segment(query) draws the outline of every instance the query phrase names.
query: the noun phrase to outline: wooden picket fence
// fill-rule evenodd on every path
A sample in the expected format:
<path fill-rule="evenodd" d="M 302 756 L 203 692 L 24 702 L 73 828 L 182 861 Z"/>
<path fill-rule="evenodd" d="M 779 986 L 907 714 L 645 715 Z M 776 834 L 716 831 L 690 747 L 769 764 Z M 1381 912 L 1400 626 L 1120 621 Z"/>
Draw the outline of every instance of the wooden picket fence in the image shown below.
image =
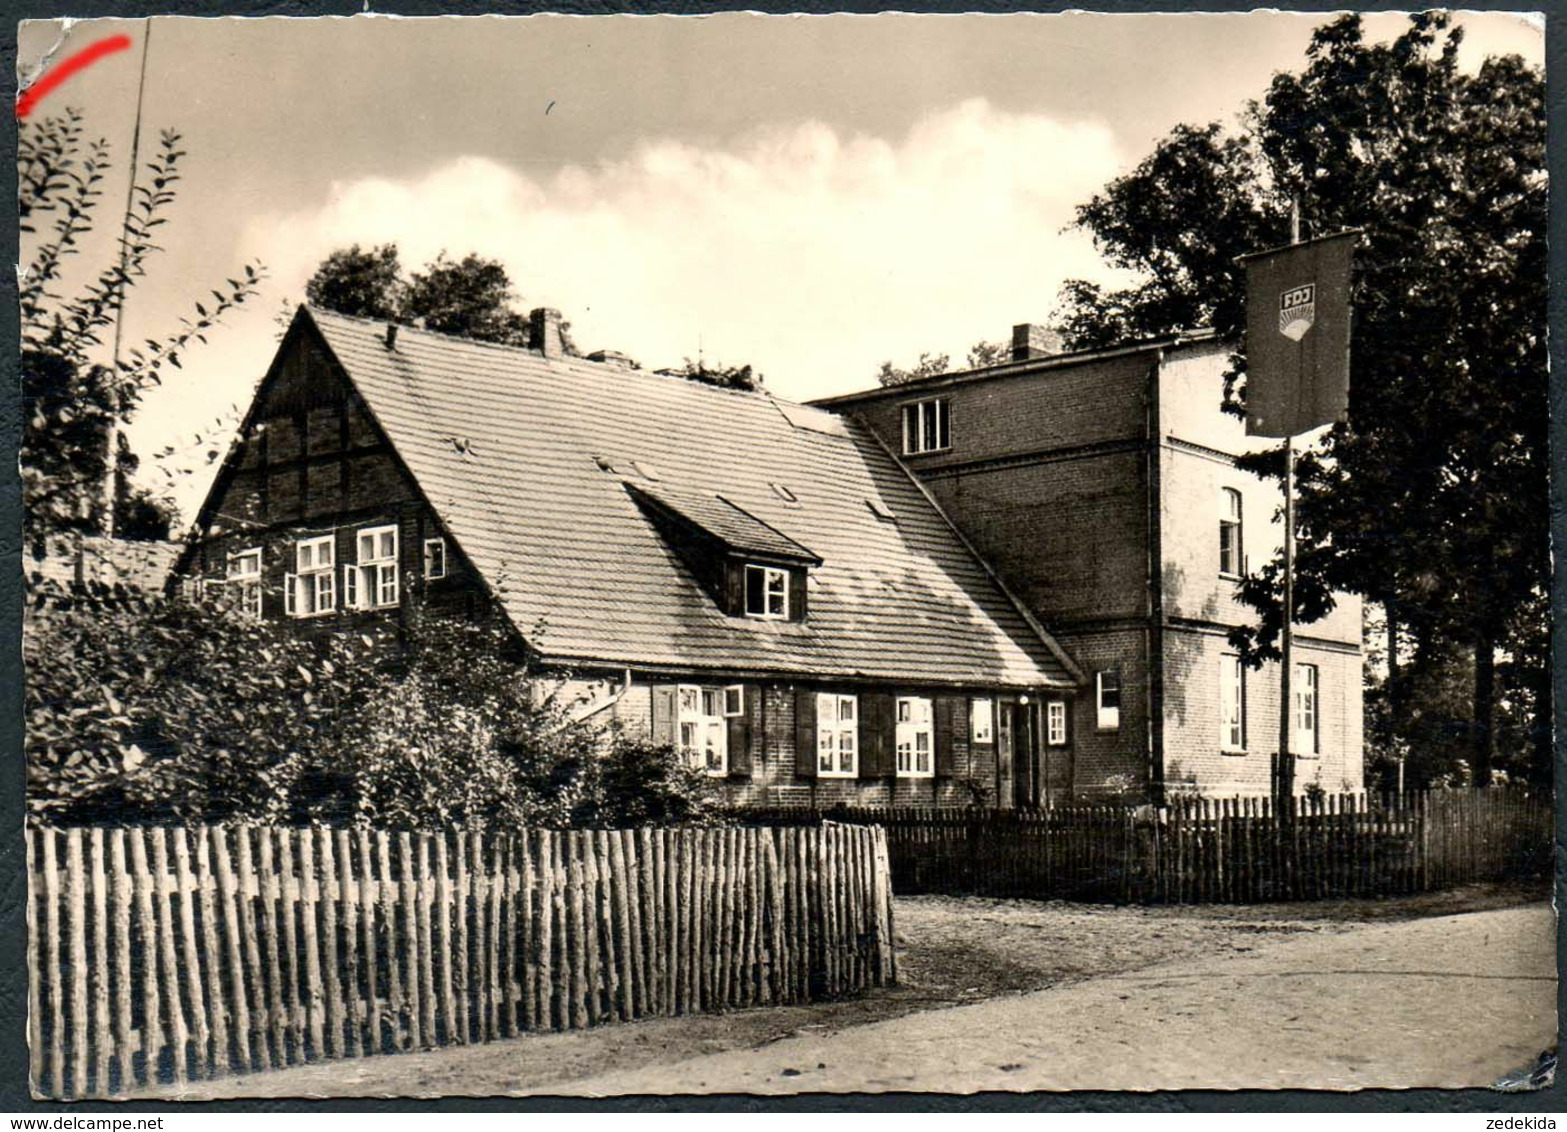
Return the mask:
<path fill-rule="evenodd" d="M 30 1069 L 35 1095 L 57 1098 L 121 1095 L 140 1086 L 267 1070 L 327 1058 L 356 1057 L 632 1019 L 836 997 L 895 979 L 889 857 L 879 828 L 830 824 L 807 828 L 690 828 L 479 834 L 259 827 L 29 829 Z"/>
<path fill-rule="evenodd" d="M 1515 788 L 1381 796 L 1354 794 L 1298 798 L 1281 814 L 1269 798 L 1175 799 L 1166 807 L 1069 806 L 1040 810 L 891 807 L 836 808 L 822 812 L 778 811 L 756 816 L 758 820 L 833 820 L 881 825 L 887 832 L 894 890 L 900 894 L 939 893 L 1131 903 L 1238 903 L 1412 894 L 1473 882 L 1549 875 L 1552 858 L 1552 801 L 1549 795 Z"/>

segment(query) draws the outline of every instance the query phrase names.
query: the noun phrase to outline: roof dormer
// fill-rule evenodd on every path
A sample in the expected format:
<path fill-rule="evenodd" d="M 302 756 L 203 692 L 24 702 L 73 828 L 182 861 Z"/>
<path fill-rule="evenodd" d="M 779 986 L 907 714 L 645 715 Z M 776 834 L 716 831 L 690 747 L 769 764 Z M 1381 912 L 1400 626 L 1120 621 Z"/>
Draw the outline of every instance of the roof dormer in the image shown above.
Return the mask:
<path fill-rule="evenodd" d="M 624 487 L 723 612 L 731 616 L 767 621 L 803 621 L 806 617 L 807 572 L 823 562 L 815 553 L 719 494 L 683 491 L 662 486 L 655 488 L 625 480 Z"/>

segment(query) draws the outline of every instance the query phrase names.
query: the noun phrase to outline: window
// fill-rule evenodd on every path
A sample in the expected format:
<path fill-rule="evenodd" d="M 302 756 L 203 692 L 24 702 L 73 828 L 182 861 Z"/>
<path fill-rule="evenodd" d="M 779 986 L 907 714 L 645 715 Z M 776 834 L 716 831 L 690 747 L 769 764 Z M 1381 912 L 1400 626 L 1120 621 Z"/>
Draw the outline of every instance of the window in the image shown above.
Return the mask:
<path fill-rule="evenodd" d="M 285 603 L 287 615 L 297 617 L 315 616 L 335 611 L 337 607 L 336 586 L 335 536 L 328 535 L 295 541 L 295 572 L 285 577 Z"/>
<path fill-rule="evenodd" d="M 1296 664 L 1294 668 L 1291 692 L 1294 705 L 1294 724 L 1293 753 L 1300 756 L 1313 757 L 1319 752 L 1319 670 L 1315 664 Z"/>
<path fill-rule="evenodd" d="M 932 777 L 934 773 L 932 702 L 929 698 L 901 697 L 896 700 L 895 746 L 896 756 L 896 776 L 901 777 Z"/>
<path fill-rule="evenodd" d="M 1118 671 L 1106 670 L 1096 674 L 1097 729 L 1103 731 L 1119 730 L 1120 721 L 1121 691 Z"/>
<path fill-rule="evenodd" d="M 397 605 L 399 600 L 398 587 L 398 532 L 396 526 L 388 526 L 363 529 L 357 532 L 356 542 L 359 577 L 354 588 L 357 608 L 374 608 Z"/>
<path fill-rule="evenodd" d="M 744 689 L 742 685 L 732 685 L 724 688 L 724 706 L 723 713 L 726 718 L 733 717 L 739 717 L 744 715 Z"/>
<path fill-rule="evenodd" d="M 949 418 L 948 401 L 944 397 L 903 405 L 903 450 L 905 454 L 915 454 L 942 450 L 950 447 Z"/>
<path fill-rule="evenodd" d="M 1245 748 L 1245 687 L 1244 672 L 1239 658 L 1235 656 L 1222 656 L 1220 660 L 1220 732 L 1221 750 L 1231 752 L 1242 752 Z"/>
<path fill-rule="evenodd" d="M 678 721 L 680 746 L 695 767 L 713 776 L 724 776 L 727 772 L 727 742 L 728 728 L 723 712 L 728 690 L 681 685 L 678 689 Z"/>
<path fill-rule="evenodd" d="M 992 699 L 974 699 L 971 704 L 971 733 L 973 743 L 992 743 L 994 739 L 993 728 L 994 712 Z"/>
<path fill-rule="evenodd" d="M 229 597 L 235 608 L 244 615 L 259 620 L 262 616 L 262 588 L 261 584 L 262 552 L 260 548 L 252 548 L 229 555 L 226 583 L 229 588 Z"/>
<path fill-rule="evenodd" d="M 817 722 L 818 776 L 823 777 L 854 777 L 857 773 L 857 697 L 851 695 L 817 694 Z"/>
<path fill-rule="evenodd" d="M 1219 572 L 1223 575 L 1240 577 L 1244 570 L 1242 528 L 1242 501 L 1240 491 L 1224 487 L 1221 491 L 1219 532 L 1220 554 Z"/>
<path fill-rule="evenodd" d="M 780 568 L 746 565 L 746 612 L 748 616 L 771 619 L 788 619 L 788 571 Z"/>
<path fill-rule="evenodd" d="M 444 538 L 431 538 L 424 541 L 424 578 L 429 579 L 437 579 L 446 577 L 446 544 Z"/>
<path fill-rule="evenodd" d="M 1059 700 L 1052 700 L 1047 702 L 1047 744 L 1051 746 L 1058 746 L 1065 745 L 1067 741 L 1067 721 L 1066 702 Z"/>

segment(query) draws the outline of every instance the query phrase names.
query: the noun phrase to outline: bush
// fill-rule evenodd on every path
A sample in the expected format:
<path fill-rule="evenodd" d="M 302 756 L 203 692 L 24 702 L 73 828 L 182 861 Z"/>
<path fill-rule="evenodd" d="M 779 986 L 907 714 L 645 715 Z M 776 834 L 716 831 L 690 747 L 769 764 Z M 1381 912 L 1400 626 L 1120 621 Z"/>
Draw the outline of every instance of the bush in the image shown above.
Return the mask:
<path fill-rule="evenodd" d="M 295 637 L 285 625 L 244 620 L 219 607 L 156 601 L 109 601 L 42 588 L 35 592 L 24 626 L 29 811 L 58 823 L 248 820 L 368 824 L 379 828 L 616 827 L 720 820 L 722 809 L 709 781 L 672 748 L 574 720 L 559 695 L 563 681 L 534 676 L 502 623 L 445 623 L 415 612 L 402 634 L 337 634 L 315 645 Z"/>

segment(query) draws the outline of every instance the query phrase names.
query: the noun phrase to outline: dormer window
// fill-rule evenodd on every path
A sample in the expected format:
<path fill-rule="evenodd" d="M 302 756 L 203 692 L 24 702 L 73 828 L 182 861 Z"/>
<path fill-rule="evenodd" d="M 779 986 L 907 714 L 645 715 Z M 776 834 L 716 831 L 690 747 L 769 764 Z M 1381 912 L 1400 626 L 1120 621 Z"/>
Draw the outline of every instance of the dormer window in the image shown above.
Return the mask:
<path fill-rule="evenodd" d="M 789 586 L 788 570 L 781 568 L 748 564 L 745 568 L 746 594 L 745 615 L 758 618 L 787 620 L 789 616 L 788 598 Z"/>
<path fill-rule="evenodd" d="M 918 454 L 944 450 L 950 447 L 949 411 L 947 398 L 934 398 L 927 400 L 904 405 L 902 409 L 903 427 L 903 454 Z"/>

